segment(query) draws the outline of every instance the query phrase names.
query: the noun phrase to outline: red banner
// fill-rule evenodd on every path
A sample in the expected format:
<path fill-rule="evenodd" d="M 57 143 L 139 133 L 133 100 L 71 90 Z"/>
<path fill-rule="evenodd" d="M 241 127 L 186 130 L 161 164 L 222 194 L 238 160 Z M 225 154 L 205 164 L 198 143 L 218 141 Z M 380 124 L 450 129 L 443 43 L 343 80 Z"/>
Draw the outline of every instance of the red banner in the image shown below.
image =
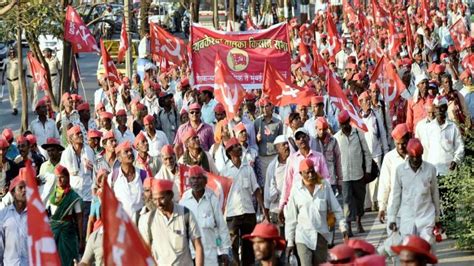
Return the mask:
<path fill-rule="evenodd" d="M 71 5 L 66 8 L 66 12 L 64 28 L 64 40 L 71 42 L 74 52 L 99 52 L 99 50 L 95 38 L 90 31 L 85 25 L 80 16 L 77 12 Z"/>
<path fill-rule="evenodd" d="M 116 198 L 112 190 L 107 182 L 104 182 L 102 197 L 102 215 L 104 231 L 103 242 L 103 256 L 105 265 L 155 265 L 149 248 L 142 239 L 132 220 L 129 216 L 123 209 L 121 205 Z"/>
<path fill-rule="evenodd" d="M 31 161 L 28 160 L 24 168 L 20 169 L 20 178 L 24 179 L 26 184 L 26 191 L 28 200 L 27 203 L 27 213 L 28 239 L 29 247 L 28 251 L 29 257 L 29 265 L 60 265 L 60 261 L 57 250 L 44 205 L 39 194 L 38 188 L 35 176 L 35 171 L 32 166 Z"/>
<path fill-rule="evenodd" d="M 121 63 L 124 58 L 127 50 L 128 50 L 129 46 L 128 36 L 126 30 L 126 21 L 124 16 L 121 30 L 120 39 L 119 51 L 118 52 L 117 61 Z"/>
<path fill-rule="evenodd" d="M 469 32 L 464 22 L 463 23 L 463 18 L 460 18 L 449 28 L 450 34 L 453 40 L 455 48 L 459 51 L 460 51 L 464 48 L 466 40 L 467 40 L 469 36 Z"/>
<path fill-rule="evenodd" d="M 193 75 L 193 83 L 196 88 L 203 86 L 214 86 L 214 65 L 217 52 L 225 63 L 235 79 L 238 80 L 245 89 L 260 89 L 263 81 L 263 71 L 265 59 L 276 66 L 279 73 L 286 77 L 290 77 L 291 74 L 290 69 L 291 62 L 289 36 L 287 25 L 282 23 L 273 26 L 267 29 L 248 32 L 224 32 L 211 30 L 198 25 L 193 25 L 191 31 L 191 63 Z"/>
<path fill-rule="evenodd" d="M 46 71 L 40 62 L 34 57 L 32 52 L 28 52 L 27 57 L 30 67 L 31 73 L 33 77 L 34 82 L 37 83 L 39 89 L 41 90 L 45 90 L 49 87 L 48 86 L 46 79 Z"/>

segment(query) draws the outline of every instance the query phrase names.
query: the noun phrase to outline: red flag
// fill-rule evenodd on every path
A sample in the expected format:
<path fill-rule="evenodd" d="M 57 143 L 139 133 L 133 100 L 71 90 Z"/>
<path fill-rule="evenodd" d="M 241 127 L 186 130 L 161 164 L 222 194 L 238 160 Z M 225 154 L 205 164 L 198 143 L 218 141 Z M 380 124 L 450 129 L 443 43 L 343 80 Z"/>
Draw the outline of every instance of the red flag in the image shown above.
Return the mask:
<path fill-rule="evenodd" d="M 187 165 L 183 164 L 179 164 L 180 183 L 180 198 L 184 193 L 190 186 L 188 180 L 188 172 L 189 168 Z"/>
<path fill-rule="evenodd" d="M 469 37 L 469 33 L 464 23 L 463 18 L 459 18 L 450 28 L 449 31 L 454 43 L 455 48 L 459 51 L 460 51 L 464 48 L 465 42 L 468 38 Z"/>
<path fill-rule="evenodd" d="M 388 42 L 388 53 L 392 59 L 395 59 L 398 52 L 400 45 L 401 47 L 401 42 L 399 38 L 399 36 L 394 27 L 393 20 L 388 22 L 389 35 Z"/>
<path fill-rule="evenodd" d="M 227 200 L 233 181 L 231 178 L 224 177 L 213 174 L 213 173 L 208 172 L 206 173 L 207 177 L 207 186 L 212 190 L 213 190 L 219 201 L 219 205 L 221 206 L 223 212 L 225 211 L 225 207 L 227 202 Z"/>
<path fill-rule="evenodd" d="M 72 44 L 73 51 L 77 53 L 82 52 L 99 52 L 96 41 L 94 37 L 89 30 L 85 25 L 80 16 L 72 6 L 68 6 L 66 9 L 66 12 L 64 28 L 64 39 Z"/>
<path fill-rule="evenodd" d="M 232 119 L 238 111 L 246 93 L 245 89 L 242 86 L 239 81 L 234 78 L 231 73 L 221 60 L 218 54 L 216 54 L 215 65 L 214 92 L 215 98 L 217 101 L 224 105 L 226 113 L 228 119 Z"/>
<path fill-rule="evenodd" d="M 306 75 L 310 76 L 313 75 L 314 71 L 313 66 L 314 66 L 312 57 L 308 50 L 307 46 L 302 42 L 300 42 L 299 47 L 299 56 L 301 64 L 301 69 L 303 74 Z"/>
<path fill-rule="evenodd" d="M 384 101 L 388 103 L 392 111 L 395 107 L 395 104 L 401 94 L 407 88 L 399 76 L 392 64 L 383 56 L 378 62 L 370 79 L 370 83 L 376 83 L 381 90 Z"/>
<path fill-rule="evenodd" d="M 186 56 L 187 50 L 184 41 L 174 36 L 163 29 L 155 23 L 150 23 L 150 49 L 152 54 L 158 54 L 164 57 L 169 61 L 174 63 L 178 65 L 182 65 L 186 60 L 187 62 Z"/>
<path fill-rule="evenodd" d="M 462 65 L 464 69 L 469 71 L 472 75 L 474 72 L 474 54 L 472 53 L 466 56 L 465 57 L 462 62 Z"/>
<path fill-rule="evenodd" d="M 104 235 L 103 238 L 103 254 L 105 265 L 141 265 L 146 266 L 155 264 L 149 248 L 142 239 L 137 228 L 136 228 L 128 214 L 123 209 L 121 205 L 116 198 L 108 183 L 104 181 L 101 203 L 102 201 L 102 215 Z"/>
<path fill-rule="evenodd" d="M 373 15 L 375 24 L 376 24 L 385 28 L 387 27 L 388 17 L 389 19 L 389 13 L 382 8 L 377 1 L 373 0 L 371 0 L 373 12 Z"/>
<path fill-rule="evenodd" d="M 119 84 L 123 84 L 119 77 L 118 71 L 112 59 L 108 53 L 106 49 L 102 39 L 100 41 L 101 49 L 102 61 L 105 72 L 105 74 L 109 81 L 111 81 L 115 82 Z"/>
<path fill-rule="evenodd" d="M 312 47 L 313 59 L 313 68 L 316 74 L 320 76 L 325 76 L 326 74 L 329 69 L 325 61 L 319 52 L 315 42 L 314 42 Z"/>
<path fill-rule="evenodd" d="M 335 56 L 341 49 L 341 44 L 338 32 L 336 26 L 334 22 L 331 14 L 328 7 L 327 12 L 327 22 L 328 42 L 329 46 L 328 47 L 328 51 L 331 56 Z"/>
<path fill-rule="evenodd" d="M 246 24 L 247 30 L 257 30 L 258 28 L 253 22 L 251 18 L 249 17 L 251 16 L 247 16 L 246 20 Z"/>
<path fill-rule="evenodd" d="M 120 42 L 117 60 L 118 62 L 122 62 L 123 59 L 127 50 L 128 50 L 129 46 L 128 36 L 126 30 L 126 22 L 125 17 L 121 20 L 123 21 L 121 31 L 120 38 Z"/>
<path fill-rule="evenodd" d="M 340 111 L 346 110 L 349 112 L 352 126 L 358 127 L 365 132 L 369 131 L 368 130 L 365 124 L 358 114 L 356 110 L 352 104 L 348 100 L 346 96 L 343 92 L 338 82 L 334 76 L 334 74 L 329 71 L 327 78 L 327 85 L 328 95 L 330 96 L 331 102 L 335 104 Z"/>
<path fill-rule="evenodd" d="M 412 58 L 413 53 L 415 46 L 415 42 L 413 36 L 412 30 L 411 29 L 411 25 L 409 17 L 407 13 L 405 13 L 405 26 L 406 42 L 407 48 L 409 55 L 410 58 Z"/>
<path fill-rule="evenodd" d="M 48 74 L 40 62 L 33 56 L 32 52 L 28 52 L 27 54 L 27 58 L 30 66 L 31 73 L 33 77 L 34 82 L 38 85 L 38 88 L 42 90 L 46 90 L 48 87 L 46 76 Z"/>
<path fill-rule="evenodd" d="M 343 4 L 342 2 L 343 7 L 343 11 L 347 16 L 348 20 L 352 22 L 357 23 L 358 17 L 358 16 L 351 5 L 348 2 L 348 0 L 343 0 Z M 357 6 L 355 2 L 354 3 L 354 7 L 355 5 L 357 9 Z"/>
<path fill-rule="evenodd" d="M 421 8 L 419 10 L 421 11 L 422 15 L 425 25 L 428 25 L 430 23 L 431 19 L 429 14 L 430 12 L 430 7 L 429 0 L 421 0 Z"/>
<path fill-rule="evenodd" d="M 40 196 L 35 176 L 35 172 L 30 161 L 28 160 L 24 168 L 20 168 L 19 176 L 26 182 L 27 206 L 28 247 L 29 261 L 29 265 L 60 265 L 61 263 L 51 229 L 49 223 L 45 208 Z"/>
<path fill-rule="evenodd" d="M 299 34 L 301 42 L 306 45 L 309 46 L 313 43 L 314 39 L 314 30 L 313 26 L 312 26 L 307 23 L 306 23 L 302 25 L 301 25 L 299 30 Z"/>
<path fill-rule="evenodd" d="M 313 93 L 307 89 L 301 88 L 289 82 L 289 78 L 284 78 L 267 60 L 265 63 L 263 75 L 263 83 L 262 94 L 268 97 L 269 101 L 273 104 L 277 106 L 285 106 L 291 104 L 310 104 L 310 99 Z"/>

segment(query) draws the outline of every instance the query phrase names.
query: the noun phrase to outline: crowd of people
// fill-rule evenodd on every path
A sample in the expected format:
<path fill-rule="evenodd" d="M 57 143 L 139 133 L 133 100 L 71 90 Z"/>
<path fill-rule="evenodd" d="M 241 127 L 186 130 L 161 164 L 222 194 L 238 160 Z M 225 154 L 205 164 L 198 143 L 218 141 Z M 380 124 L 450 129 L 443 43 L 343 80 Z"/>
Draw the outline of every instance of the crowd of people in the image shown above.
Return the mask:
<path fill-rule="evenodd" d="M 367 127 L 367 132 L 354 125 L 349 110 L 339 110 L 328 95 L 326 75 L 305 75 L 295 48 L 291 68 L 293 82 L 314 91 L 309 104 L 274 106 L 260 90 L 248 90 L 235 117 L 228 119 L 224 103 L 216 101 L 213 87 L 195 87 L 190 84 L 190 66 L 146 64 L 144 76 L 120 77 L 122 84 L 115 83 L 102 76 L 98 77 L 98 86 L 90 103 L 77 93 L 61 94 L 62 111 L 54 113 L 49 96 L 44 96 L 35 102 L 35 117 L 27 131 L 16 135 L 10 127 L 3 129 L 0 139 L 0 265 L 28 265 L 27 217 L 25 180 L 18 176 L 19 170 L 30 160 L 36 172 L 39 191 L 46 208 L 62 265 L 103 265 L 102 189 L 108 184 L 125 211 L 134 222 L 158 265 L 297 265 L 341 264 L 358 265 L 385 265 L 385 258 L 376 254 L 375 247 L 360 238 L 365 231 L 362 220 L 366 212 L 378 212 L 378 220 L 387 225 L 387 232 L 398 231 L 404 241 L 392 247 L 402 265 L 436 263 L 434 231 L 442 228 L 440 217 L 456 210 L 442 207 L 439 198 L 446 192 L 438 188 L 439 181 L 461 164 L 464 156 L 464 136 L 471 128 L 474 112 L 474 95 L 473 74 L 463 62 L 474 50 L 472 39 L 468 37 L 460 50 L 455 49 L 448 27 L 459 19 L 468 20 L 466 4 L 456 2 L 447 6 L 432 6 L 428 24 L 413 6 L 391 5 L 397 30 L 403 29 L 405 13 L 411 17 L 416 46 L 410 55 L 406 42 L 402 42 L 397 55 L 391 61 L 407 89 L 392 109 L 385 98 L 384 88 L 370 79 L 377 62 L 368 50 L 355 22 L 347 19 L 347 13 L 334 14 L 344 45 L 340 52 L 331 57 L 324 23 L 327 5 L 318 9 L 311 27 L 320 53 Z M 209 173 L 233 180 L 224 202 L 207 184 Z M 386 52 L 387 31 L 372 20 L 376 40 Z M 292 25 L 292 46 L 297 47 L 302 40 L 297 29 L 308 28 L 310 24 Z M 9 85 L 13 114 L 17 114 L 18 85 Z M 7 71 L 8 83 L 17 82 L 16 70 Z M 337 226 L 345 243 L 334 246 Z M 146 45 L 140 45 L 140 57 L 151 58 Z M 181 170 L 181 166 L 187 166 L 186 175 Z"/>

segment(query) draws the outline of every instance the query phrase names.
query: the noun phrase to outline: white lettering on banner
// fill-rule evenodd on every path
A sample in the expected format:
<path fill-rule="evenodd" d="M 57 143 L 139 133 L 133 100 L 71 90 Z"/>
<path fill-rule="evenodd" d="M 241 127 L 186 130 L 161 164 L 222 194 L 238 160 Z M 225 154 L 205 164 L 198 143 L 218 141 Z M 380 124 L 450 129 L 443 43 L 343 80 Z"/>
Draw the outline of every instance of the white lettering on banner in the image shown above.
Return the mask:
<path fill-rule="evenodd" d="M 298 95 L 299 90 L 293 88 L 287 85 L 285 85 L 285 89 L 283 91 L 282 89 L 282 94 L 277 96 L 276 99 L 279 99 L 283 97 L 284 96 L 290 96 L 294 98 L 297 98 L 297 93 Z"/>
<path fill-rule="evenodd" d="M 221 90 L 224 100 L 224 101 L 228 107 L 230 113 L 235 113 L 234 106 L 237 102 L 238 98 L 238 89 L 237 84 L 234 84 L 234 86 L 233 93 L 229 87 L 225 82 L 223 86 L 219 86 L 220 91 Z"/>
<path fill-rule="evenodd" d="M 114 264 L 118 266 L 122 266 L 122 258 L 125 253 L 123 249 L 118 247 L 114 245 L 112 248 L 112 255 Z"/>
<path fill-rule="evenodd" d="M 118 244 L 119 243 L 124 243 L 124 241 L 126 233 L 126 228 L 124 223 L 121 223 L 119 227 L 119 231 L 117 237 Z"/>
<path fill-rule="evenodd" d="M 34 204 L 32 205 L 36 207 L 36 210 L 37 208 L 39 212 L 43 213 L 45 210 L 43 203 L 39 200 L 38 199 L 34 199 L 32 203 Z"/>
<path fill-rule="evenodd" d="M 30 234 L 28 237 L 28 248 L 30 257 L 29 258 L 29 264 L 32 265 L 35 260 L 35 265 L 39 266 L 43 265 L 41 263 L 41 254 L 53 254 L 57 252 L 56 247 L 56 245 L 54 239 L 50 237 L 42 238 L 34 242 L 34 246 L 35 254 L 31 254 L 32 249 L 31 248 L 33 244 L 32 238 Z M 35 259 L 34 261 L 33 259 L 33 255 Z"/>

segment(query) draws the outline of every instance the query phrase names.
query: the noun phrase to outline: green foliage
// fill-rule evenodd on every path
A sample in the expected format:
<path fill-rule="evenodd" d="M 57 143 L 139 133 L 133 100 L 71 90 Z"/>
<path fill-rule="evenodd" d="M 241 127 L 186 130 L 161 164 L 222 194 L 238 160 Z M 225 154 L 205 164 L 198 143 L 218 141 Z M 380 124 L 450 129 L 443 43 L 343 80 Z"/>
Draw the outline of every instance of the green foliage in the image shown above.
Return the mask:
<path fill-rule="evenodd" d="M 461 249 L 474 249 L 474 173 L 474 131 L 470 130 L 466 132 L 465 143 L 465 157 L 462 163 L 453 171 L 448 175 L 440 180 L 440 189 L 446 189 L 447 191 L 443 196 L 441 201 L 444 208 L 453 208 L 456 212 L 450 212 L 447 216 L 443 217 L 443 223 L 446 227 L 448 235 L 456 239 L 456 246 Z"/>
<path fill-rule="evenodd" d="M 16 34 L 19 25 L 23 29 L 25 36 L 29 39 L 37 40 L 37 36 L 44 34 L 51 34 L 56 37 L 61 38 L 63 33 L 63 29 L 64 15 L 59 1 L 25 1 L 27 2 L 22 2 L 4 15 L 0 21 L 0 40 L 6 41 L 16 39 Z"/>

